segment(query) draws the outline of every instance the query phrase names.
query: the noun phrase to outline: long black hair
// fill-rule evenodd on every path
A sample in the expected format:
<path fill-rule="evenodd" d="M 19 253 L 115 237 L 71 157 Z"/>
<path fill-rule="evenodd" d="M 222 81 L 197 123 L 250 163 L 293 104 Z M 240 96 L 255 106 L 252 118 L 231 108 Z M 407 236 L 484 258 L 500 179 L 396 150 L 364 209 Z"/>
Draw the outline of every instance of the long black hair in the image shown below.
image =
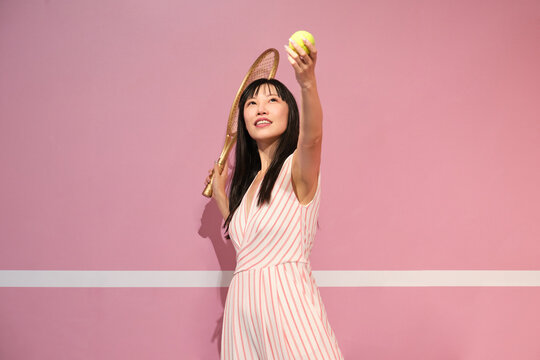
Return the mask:
<path fill-rule="evenodd" d="M 297 146 L 299 134 L 299 113 L 297 104 L 293 95 L 283 83 L 276 79 L 266 79 L 262 78 L 254 81 L 247 86 L 241 95 L 238 106 L 238 114 L 237 137 L 235 149 L 235 166 L 229 190 L 229 214 L 223 226 L 226 230 L 225 237 L 230 240 L 228 232 L 230 222 L 234 213 L 240 205 L 242 199 L 261 167 L 260 157 L 256 141 L 250 135 L 246 127 L 243 111 L 247 99 L 257 95 L 263 84 L 267 86 L 273 85 L 277 91 L 277 95 L 288 104 L 288 118 L 286 130 L 280 137 L 274 156 L 262 181 L 258 197 L 257 205 L 270 202 L 272 190 L 286 158 L 293 153 Z"/>

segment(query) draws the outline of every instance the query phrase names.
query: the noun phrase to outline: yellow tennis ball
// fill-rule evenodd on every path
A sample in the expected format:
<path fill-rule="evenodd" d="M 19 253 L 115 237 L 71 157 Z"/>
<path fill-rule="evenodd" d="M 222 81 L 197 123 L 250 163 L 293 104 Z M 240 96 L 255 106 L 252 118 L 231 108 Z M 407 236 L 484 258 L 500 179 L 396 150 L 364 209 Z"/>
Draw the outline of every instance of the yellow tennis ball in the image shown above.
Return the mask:
<path fill-rule="evenodd" d="M 301 30 L 294 33 L 291 37 L 298 45 L 302 47 L 307 54 L 311 53 L 310 52 L 309 48 L 305 45 L 303 40 L 302 37 L 304 37 L 308 40 L 314 45 L 315 45 L 315 41 L 313 35 L 310 33 L 306 31 Z M 289 40 L 289 47 L 296 52 L 296 50 L 291 42 Z"/>

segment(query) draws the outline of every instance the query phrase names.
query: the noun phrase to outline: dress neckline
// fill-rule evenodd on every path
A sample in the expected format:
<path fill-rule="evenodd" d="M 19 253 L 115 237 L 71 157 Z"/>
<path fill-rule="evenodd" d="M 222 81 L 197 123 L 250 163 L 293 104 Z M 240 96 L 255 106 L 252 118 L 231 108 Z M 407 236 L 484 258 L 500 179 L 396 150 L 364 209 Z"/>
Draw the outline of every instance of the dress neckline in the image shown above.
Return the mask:
<path fill-rule="evenodd" d="M 254 178 L 251 183 L 242 200 L 244 208 L 246 224 L 250 218 L 250 216 L 255 206 L 254 203 L 257 198 L 259 191 L 261 185 L 264 178 L 260 181 L 250 202 L 250 206 L 249 209 L 246 209 L 247 203 L 247 195 L 254 183 L 256 178 L 260 172 L 260 169 L 259 171 Z M 294 150 L 285 160 L 282 165 L 282 166 L 278 175 L 278 179 L 280 177 L 283 170 L 286 165 L 287 161 L 291 158 L 294 153 Z"/>
<path fill-rule="evenodd" d="M 254 204 L 253 205 L 254 200 L 256 200 L 260 185 L 261 185 L 262 181 L 262 179 L 257 186 L 257 189 L 256 189 L 252 199 L 251 198 L 249 209 L 245 209 L 246 215 L 246 220 L 249 219 L 249 216 L 253 208 Z M 248 194 L 256 179 L 260 172 L 260 170 L 256 175 L 252 181 L 245 194 L 244 199 L 244 206 L 246 206 L 248 201 Z"/>

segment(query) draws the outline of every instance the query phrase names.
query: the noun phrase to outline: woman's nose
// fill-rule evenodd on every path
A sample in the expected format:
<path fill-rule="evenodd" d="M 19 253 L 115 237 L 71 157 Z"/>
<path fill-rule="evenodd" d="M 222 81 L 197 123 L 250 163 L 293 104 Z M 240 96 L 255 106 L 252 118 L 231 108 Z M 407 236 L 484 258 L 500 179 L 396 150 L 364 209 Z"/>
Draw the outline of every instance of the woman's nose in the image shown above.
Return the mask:
<path fill-rule="evenodd" d="M 258 114 L 265 114 L 266 112 L 265 105 L 263 104 L 259 104 L 258 107 Z"/>

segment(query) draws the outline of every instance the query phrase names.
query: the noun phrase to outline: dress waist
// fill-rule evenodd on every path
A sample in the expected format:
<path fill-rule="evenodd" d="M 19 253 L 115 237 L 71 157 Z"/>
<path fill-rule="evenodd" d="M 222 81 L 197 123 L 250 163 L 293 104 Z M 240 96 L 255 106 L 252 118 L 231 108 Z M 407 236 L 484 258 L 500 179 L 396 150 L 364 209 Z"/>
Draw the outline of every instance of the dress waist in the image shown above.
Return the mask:
<path fill-rule="evenodd" d="M 301 260 L 294 260 L 290 261 L 287 261 L 277 264 L 261 267 L 253 267 L 242 269 L 243 268 L 237 269 L 233 272 L 233 276 L 239 273 L 240 272 L 254 270 L 260 270 L 272 268 L 286 264 L 290 263 L 303 264 L 308 267 L 309 270 L 311 270 L 311 266 L 309 261 Z"/>

